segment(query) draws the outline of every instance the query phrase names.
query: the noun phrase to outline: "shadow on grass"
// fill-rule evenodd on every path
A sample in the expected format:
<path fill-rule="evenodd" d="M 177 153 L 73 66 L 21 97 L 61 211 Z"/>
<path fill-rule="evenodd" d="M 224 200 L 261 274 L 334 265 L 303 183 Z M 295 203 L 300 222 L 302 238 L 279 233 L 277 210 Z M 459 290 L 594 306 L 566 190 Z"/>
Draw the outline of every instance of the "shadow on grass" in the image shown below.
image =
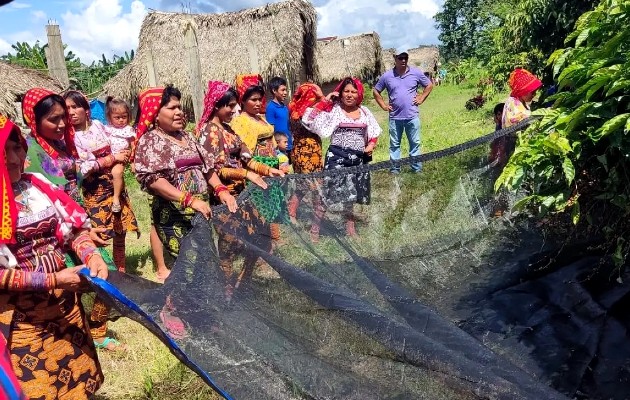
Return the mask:
<path fill-rule="evenodd" d="M 141 276 L 142 275 L 141 271 L 147 266 L 147 262 L 153 264 L 152 257 L 152 252 L 150 247 L 146 248 L 140 249 L 133 249 L 136 250 L 126 256 L 126 266 L 127 270 L 126 273 L 129 274 Z"/>

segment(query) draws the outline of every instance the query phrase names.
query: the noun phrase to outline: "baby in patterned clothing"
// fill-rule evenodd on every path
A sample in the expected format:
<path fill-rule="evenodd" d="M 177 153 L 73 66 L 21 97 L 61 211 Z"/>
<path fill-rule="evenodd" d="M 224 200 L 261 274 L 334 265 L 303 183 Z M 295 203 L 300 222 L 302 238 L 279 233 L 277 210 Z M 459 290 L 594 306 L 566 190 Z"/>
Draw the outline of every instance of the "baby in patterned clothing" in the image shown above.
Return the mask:
<path fill-rule="evenodd" d="M 110 96 L 106 101 L 106 115 L 108 123 L 106 130 L 109 136 L 111 153 L 114 154 L 131 149 L 131 145 L 136 137 L 134 129 L 129 125 L 130 115 L 130 107 L 124 100 Z M 121 212 L 120 197 L 124 189 L 124 174 L 125 164 L 121 163 L 116 163 L 112 168 L 114 192 L 112 208 L 112 212 L 117 213 Z"/>

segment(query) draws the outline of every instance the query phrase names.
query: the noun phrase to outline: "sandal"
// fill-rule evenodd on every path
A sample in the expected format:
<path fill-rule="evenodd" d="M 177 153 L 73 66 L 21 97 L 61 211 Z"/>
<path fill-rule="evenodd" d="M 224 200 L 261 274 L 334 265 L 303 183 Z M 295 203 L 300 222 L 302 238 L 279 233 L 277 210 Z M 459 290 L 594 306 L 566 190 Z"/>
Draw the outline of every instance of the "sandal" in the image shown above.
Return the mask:
<path fill-rule="evenodd" d="M 186 327 L 183 321 L 178 317 L 174 315 L 169 311 L 163 308 L 159 315 L 162 323 L 166 331 L 172 339 L 180 340 L 187 337 Z"/>
<path fill-rule="evenodd" d="M 126 350 L 124 345 L 114 338 L 110 337 L 105 337 L 101 343 L 100 341 L 100 343 L 95 340 L 93 341 L 96 348 L 99 349 L 106 350 L 114 352 L 122 351 Z"/>
<path fill-rule="evenodd" d="M 112 205 L 111 209 L 113 213 L 120 213 L 122 210 L 121 206 L 119 202 L 113 202 Z"/>

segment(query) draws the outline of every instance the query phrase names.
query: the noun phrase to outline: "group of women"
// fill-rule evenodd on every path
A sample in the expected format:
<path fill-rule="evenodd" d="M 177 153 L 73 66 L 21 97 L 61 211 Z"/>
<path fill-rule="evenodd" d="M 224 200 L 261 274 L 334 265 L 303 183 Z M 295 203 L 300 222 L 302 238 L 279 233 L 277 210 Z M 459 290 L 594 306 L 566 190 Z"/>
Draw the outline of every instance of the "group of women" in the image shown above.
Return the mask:
<path fill-rule="evenodd" d="M 181 93 L 173 86 L 146 89 L 138 96 L 137 141 L 133 155 L 127 151 L 113 155 L 98 123 L 91 121 L 88 102 L 80 92 L 70 91 L 61 96 L 43 89 L 30 89 L 23 98 L 22 107 L 24 120 L 31 132 L 25 136 L 13 122 L 0 116 L 0 143 L 3 147 L 0 180 L 2 211 L 0 245 L 0 328 L 10 353 L 11 364 L 23 390 L 28 398 L 89 398 L 104 380 L 94 347 L 117 350 L 122 345 L 106 336 L 108 307 L 97 298 L 89 317 L 83 310 L 78 293 L 86 287 L 79 271 L 85 264 L 92 277 L 108 277 L 107 255 L 101 248 L 113 242 L 113 263 L 119 271 L 125 272 L 125 238 L 127 232 L 138 232 L 138 226 L 126 192 L 120 198 L 121 212 L 112 212 L 113 188 L 111 169 L 114 164 L 131 162 L 141 188 L 150 195 L 152 224 L 165 249 L 176 258 L 182 239 L 192 227 L 192 218 L 198 212 L 210 220 L 212 204 L 224 204 L 230 212 L 238 212 L 236 197 L 249 183 L 266 189 L 265 176 L 282 176 L 283 172 L 267 161 L 275 156 L 273 129 L 261 115 L 265 92 L 258 83 L 234 88 L 224 82 L 210 81 L 204 103 L 204 112 L 195 132 L 185 132 L 186 121 L 181 104 Z M 292 156 L 294 172 L 305 173 L 357 165 L 368 161 L 381 130 L 369 110 L 361 105 L 364 89 L 357 79 L 347 78 L 326 98 L 317 84 L 307 83 L 298 88 L 289 106 L 294 145 Z M 258 213 L 249 211 L 239 214 L 239 232 L 219 232 L 219 250 L 227 297 L 252 274 L 257 258 L 247 255 L 241 273 L 233 277 L 232 261 L 242 253 L 237 236 L 250 236 L 262 250 L 272 251 L 273 225 Z M 186 326 L 176 315 L 174 306 L 168 297 L 160 316 L 165 327 L 174 338 L 186 336 Z M 344 201 L 366 203 L 369 199 L 369 176 L 358 174 L 351 179 L 355 196 Z M 310 234 L 315 242 L 319 236 L 319 222 L 329 201 L 313 198 L 317 206 Z M 307 193 L 295 193 L 288 202 L 289 214 L 294 220 L 300 200 Z M 331 145 L 323 163 L 321 137 L 331 137 Z M 346 207 L 349 233 L 355 234 L 350 205 Z M 235 108 L 240 103 L 242 112 L 235 118 Z M 331 197 L 338 183 L 330 182 Z"/>

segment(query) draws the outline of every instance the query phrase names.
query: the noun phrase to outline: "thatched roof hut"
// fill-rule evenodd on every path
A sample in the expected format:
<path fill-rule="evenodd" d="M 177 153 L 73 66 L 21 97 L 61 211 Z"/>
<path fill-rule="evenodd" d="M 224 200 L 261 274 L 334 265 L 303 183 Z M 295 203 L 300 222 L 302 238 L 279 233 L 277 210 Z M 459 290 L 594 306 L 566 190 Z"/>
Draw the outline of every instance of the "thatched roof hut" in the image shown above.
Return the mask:
<path fill-rule="evenodd" d="M 207 80 L 221 80 L 233 83 L 236 74 L 259 73 L 266 79 L 275 75 L 285 77 L 290 81 L 318 78 L 315 50 L 317 14 L 311 3 L 305 0 L 291 0 L 242 11 L 216 14 L 197 14 L 150 12 L 145 18 L 141 27 L 139 46 L 133 61 L 103 86 L 107 94 L 120 96 L 131 101 L 140 90 L 154 83 L 160 85 L 171 83 L 181 90 L 185 107 L 190 108 L 192 101 L 188 62 L 184 48 L 186 30 L 194 28 L 201 67 L 201 79 L 205 88 Z M 151 82 L 149 75 L 150 64 L 154 71 L 155 82 Z"/>
<path fill-rule="evenodd" d="M 411 49 L 407 51 L 409 55 L 409 65 L 416 66 L 423 70 L 424 72 L 428 72 L 433 73 L 437 66 L 439 59 L 439 50 L 437 46 L 419 46 L 419 47 Z"/>
<path fill-rule="evenodd" d="M 384 49 L 382 52 L 382 62 L 385 71 L 394 68 L 395 64 L 394 57 L 396 53 L 396 49 L 392 48 L 387 48 L 389 49 Z"/>
<path fill-rule="evenodd" d="M 44 73 L 12 64 L 0 61 L 0 113 L 14 120 L 21 121 L 21 116 L 16 108 L 15 103 L 21 101 L 21 98 L 27 90 L 36 87 L 42 87 L 59 93 L 63 88 L 60 83 Z"/>
<path fill-rule="evenodd" d="M 383 72 L 382 55 L 382 50 L 379 35 L 375 32 L 367 33 L 343 37 L 331 37 L 318 39 L 316 56 L 320 74 L 319 82 L 323 84 L 334 82 L 338 82 L 348 76 L 352 76 L 357 77 L 367 82 L 370 82 L 378 77 Z"/>

